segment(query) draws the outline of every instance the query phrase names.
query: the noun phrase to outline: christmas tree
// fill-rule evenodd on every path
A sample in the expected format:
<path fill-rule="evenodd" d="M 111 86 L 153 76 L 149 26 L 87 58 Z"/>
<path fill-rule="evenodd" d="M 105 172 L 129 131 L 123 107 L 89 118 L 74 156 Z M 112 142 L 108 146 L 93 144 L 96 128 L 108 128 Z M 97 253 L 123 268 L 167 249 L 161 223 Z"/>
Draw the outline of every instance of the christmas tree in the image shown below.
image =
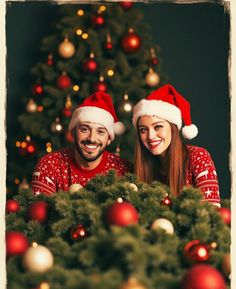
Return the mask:
<path fill-rule="evenodd" d="M 121 178 L 117 178 L 115 172 L 110 171 L 106 177 L 98 176 L 93 179 L 83 188 L 79 190 L 70 188 L 69 192 L 59 192 L 51 197 L 42 195 L 34 196 L 30 190 L 22 189 L 12 200 L 8 200 L 6 221 L 7 227 L 6 240 L 8 289 L 32 288 L 79 289 L 92 288 L 113 289 L 174 289 L 178 288 L 211 289 L 224 289 L 229 288 L 230 260 L 229 254 L 230 242 L 230 218 L 229 201 L 224 200 L 220 209 L 202 199 L 202 195 L 199 190 L 189 187 L 184 188 L 180 196 L 176 197 L 170 193 L 169 188 L 156 181 L 149 185 L 137 181 L 134 175 L 127 175 Z"/>
<path fill-rule="evenodd" d="M 73 140 L 67 129 L 72 112 L 78 104 L 82 103 L 83 99 L 95 91 L 105 91 L 111 95 L 120 120 L 125 124 L 126 130 L 122 135 L 118 135 L 115 140 L 109 148 L 110 151 L 118 153 L 124 158 L 133 160 L 133 144 L 134 134 L 131 123 L 132 109 L 133 104 L 164 82 L 164 77 L 160 73 L 159 46 L 153 43 L 151 36 L 148 32 L 150 27 L 142 21 L 143 14 L 132 2 L 114 3 L 83 5 L 61 5 L 59 17 L 55 25 L 55 32 L 42 40 L 41 57 L 32 69 L 32 85 L 22 100 L 26 109 L 18 114 L 21 128 L 14 140 L 8 140 L 8 164 L 7 181 L 9 192 L 14 182 L 18 185 L 24 176 L 30 182 L 33 169 L 38 159 L 43 155 L 57 149 L 72 145 Z"/>
<path fill-rule="evenodd" d="M 94 288 L 113 289 L 170 289 L 174 288 L 215 289 L 225 289 L 230 287 L 230 213 L 228 200 L 223 200 L 221 210 L 202 199 L 202 195 L 197 189 L 185 188 L 179 197 L 173 196 L 168 187 L 156 181 L 149 185 L 137 181 L 133 174 L 118 178 L 112 170 L 107 176 L 97 176 L 84 187 L 79 190 L 78 186 L 71 186 L 68 192 L 58 192 L 49 197 L 44 195 L 33 196 L 28 184 L 23 182 L 13 194 L 7 194 L 6 218 L 7 287 L 11 289 L 27 288 L 84 289 Z M 164 77 L 160 73 L 159 46 L 153 43 L 146 24 L 142 22 L 142 14 L 132 2 L 94 5 L 61 5 L 59 18 L 56 22 L 55 33 L 42 40 L 42 57 L 32 70 L 34 80 L 24 101 L 26 111 L 19 116 L 22 129 L 12 144 L 18 156 L 8 155 L 8 185 L 25 176 L 29 182 L 36 160 L 46 153 L 73 144 L 67 129 L 72 111 L 83 99 L 96 90 L 106 91 L 112 95 L 120 120 L 126 124 L 126 132 L 118 137 L 109 149 L 128 159 L 133 157 L 133 132 L 131 128 L 131 111 L 134 103 L 165 82 Z"/>

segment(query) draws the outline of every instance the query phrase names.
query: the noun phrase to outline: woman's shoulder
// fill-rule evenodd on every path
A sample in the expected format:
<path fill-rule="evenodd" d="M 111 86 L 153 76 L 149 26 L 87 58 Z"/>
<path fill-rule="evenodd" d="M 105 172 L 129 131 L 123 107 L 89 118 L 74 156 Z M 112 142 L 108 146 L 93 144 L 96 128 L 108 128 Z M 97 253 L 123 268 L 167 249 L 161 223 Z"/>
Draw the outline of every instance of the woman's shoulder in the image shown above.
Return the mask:
<path fill-rule="evenodd" d="M 209 152 L 203 147 L 191 145 L 187 145 L 187 147 L 189 154 L 190 157 L 198 155 L 196 156 L 199 156 L 209 155 Z"/>

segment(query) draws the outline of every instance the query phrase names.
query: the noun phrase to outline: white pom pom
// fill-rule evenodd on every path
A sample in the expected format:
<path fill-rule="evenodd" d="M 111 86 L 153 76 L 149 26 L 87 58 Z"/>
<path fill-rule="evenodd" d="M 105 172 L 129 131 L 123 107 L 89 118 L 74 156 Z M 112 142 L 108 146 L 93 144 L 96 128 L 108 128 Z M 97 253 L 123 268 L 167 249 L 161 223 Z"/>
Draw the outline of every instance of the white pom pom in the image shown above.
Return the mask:
<path fill-rule="evenodd" d="M 196 125 L 192 124 L 188 126 L 184 126 L 182 129 L 182 134 L 184 138 L 188 139 L 192 139 L 197 136 L 198 132 L 198 127 L 197 129 Z"/>
<path fill-rule="evenodd" d="M 122 135 L 125 131 L 126 130 L 125 126 L 122 122 L 118 121 L 119 122 L 114 123 L 114 133 L 117 135 Z"/>

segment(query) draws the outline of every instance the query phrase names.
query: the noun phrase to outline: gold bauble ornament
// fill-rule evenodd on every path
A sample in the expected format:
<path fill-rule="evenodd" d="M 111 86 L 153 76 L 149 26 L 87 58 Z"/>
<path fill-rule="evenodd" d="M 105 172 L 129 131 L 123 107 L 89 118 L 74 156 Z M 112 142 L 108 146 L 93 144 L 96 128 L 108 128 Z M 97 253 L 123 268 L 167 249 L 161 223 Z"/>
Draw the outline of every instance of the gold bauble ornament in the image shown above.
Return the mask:
<path fill-rule="evenodd" d="M 137 192 L 138 190 L 138 189 L 137 185 L 133 183 L 129 183 L 129 187 L 134 191 Z"/>
<path fill-rule="evenodd" d="M 51 125 L 51 131 L 54 133 L 60 134 L 63 130 L 63 127 L 61 123 L 59 118 L 56 118 L 55 123 L 54 121 Z"/>
<path fill-rule="evenodd" d="M 37 105 L 33 99 L 30 99 L 27 104 L 26 107 L 26 108 L 29 113 L 33 113 L 37 111 L 38 106 Z"/>
<path fill-rule="evenodd" d="M 152 68 L 150 68 L 148 74 L 146 76 L 145 81 L 146 79 L 146 84 L 151 87 L 157 86 L 159 84 L 160 80 L 160 76 L 155 72 L 154 72 Z"/>
<path fill-rule="evenodd" d="M 54 258 L 50 250 L 44 246 L 38 244 L 34 242 L 30 248 L 24 254 L 22 262 L 25 269 L 31 272 L 37 272 L 41 273 L 45 272 L 50 269 L 53 265 L 54 261 Z"/>
<path fill-rule="evenodd" d="M 160 219 L 157 219 L 153 222 L 151 226 L 151 230 L 153 230 L 162 229 L 166 231 L 166 233 L 171 234 L 175 233 L 174 232 L 174 227 L 172 223 L 167 219 L 163 218 L 158 218 Z"/>
<path fill-rule="evenodd" d="M 69 58 L 73 56 L 75 52 L 75 47 L 73 43 L 68 40 L 70 39 L 66 38 L 65 38 L 63 42 L 59 45 L 58 50 L 58 52 L 60 56 L 65 58 Z"/>
<path fill-rule="evenodd" d="M 129 278 L 127 282 L 123 283 L 119 289 L 146 289 L 146 287 L 145 287 L 139 282 L 138 282 L 136 278 L 132 277 L 130 278 Z"/>
<path fill-rule="evenodd" d="M 22 181 L 18 186 L 19 191 L 26 190 L 30 188 L 30 186 L 25 177 L 24 179 L 23 177 Z"/>
<path fill-rule="evenodd" d="M 69 189 L 69 193 L 72 194 L 76 193 L 77 192 L 84 187 L 80 184 L 73 184 L 71 185 L 70 185 Z"/>

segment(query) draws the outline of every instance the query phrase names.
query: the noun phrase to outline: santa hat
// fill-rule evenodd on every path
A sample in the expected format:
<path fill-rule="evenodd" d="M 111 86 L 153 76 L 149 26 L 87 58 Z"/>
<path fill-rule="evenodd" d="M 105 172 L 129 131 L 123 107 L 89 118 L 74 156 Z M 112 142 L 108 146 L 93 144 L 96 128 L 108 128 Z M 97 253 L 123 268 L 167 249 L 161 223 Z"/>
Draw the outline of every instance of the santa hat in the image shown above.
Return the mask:
<path fill-rule="evenodd" d="M 190 112 L 190 105 L 188 101 L 180 94 L 176 90 L 172 85 L 168 84 L 154 91 L 144 99 L 143 99 L 136 104 L 133 111 L 133 118 L 132 120 L 134 127 L 137 127 L 137 122 L 139 117 L 144 115 L 155 116 L 166 120 L 171 123 L 176 124 L 179 130 L 181 129 L 182 125 L 182 118 L 185 126 L 182 129 L 182 135 L 187 139 L 192 139 L 198 134 L 198 130 L 196 126 L 192 124 Z"/>
<path fill-rule="evenodd" d="M 106 128 L 111 140 L 113 140 L 116 134 L 118 135 L 123 133 L 125 131 L 125 127 L 123 123 L 119 122 L 113 105 L 111 96 L 103 92 L 95 92 L 95 93 L 86 98 L 82 104 L 77 108 L 73 112 L 69 126 L 69 131 L 73 130 L 76 126 L 78 122 L 92 122 L 100 124 Z"/>

